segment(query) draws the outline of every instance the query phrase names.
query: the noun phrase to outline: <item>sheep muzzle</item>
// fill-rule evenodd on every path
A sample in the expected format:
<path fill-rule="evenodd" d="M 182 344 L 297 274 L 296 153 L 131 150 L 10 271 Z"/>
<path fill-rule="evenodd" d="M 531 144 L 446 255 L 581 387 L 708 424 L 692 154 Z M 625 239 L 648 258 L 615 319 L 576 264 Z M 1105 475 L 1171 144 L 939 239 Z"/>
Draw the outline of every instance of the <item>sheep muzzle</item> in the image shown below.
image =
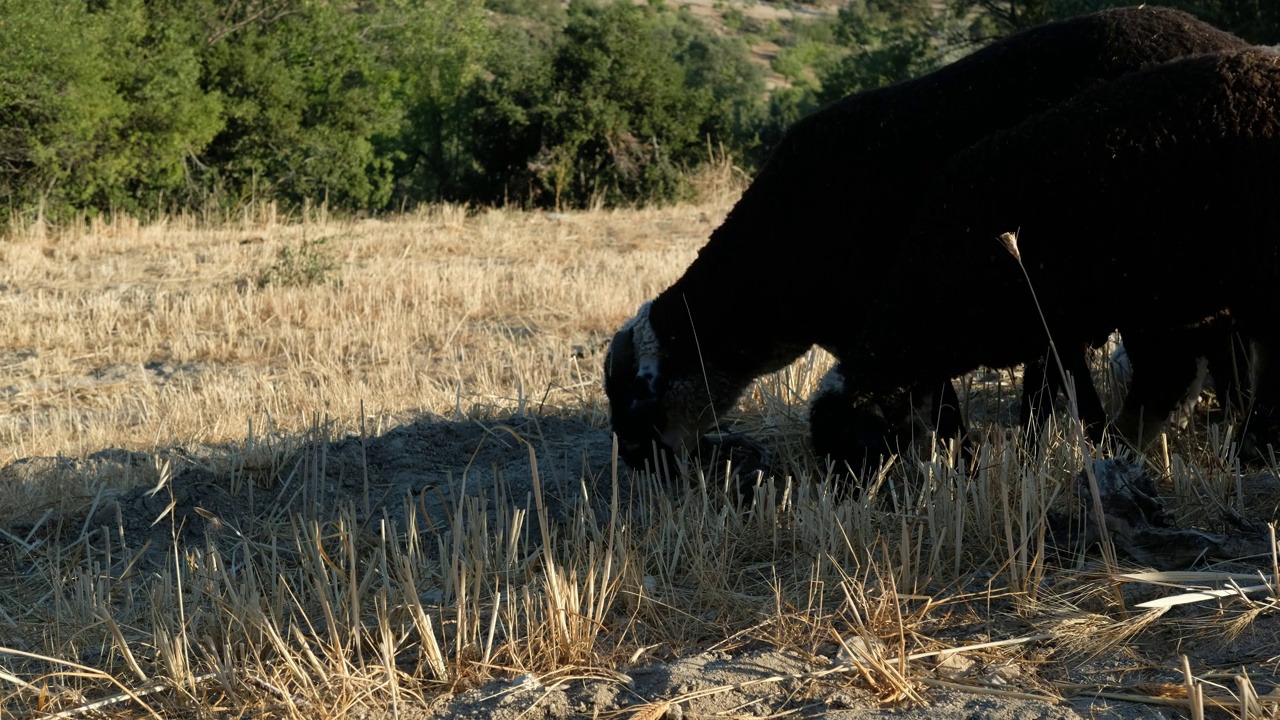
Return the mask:
<path fill-rule="evenodd" d="M 645 303 L 633 318 L 628 320 L 615 335 L 606 354 L 604 372 L 604 384 L 610 407 L 612 429 L 618 436 L 620 457 L 633 467 L 641 467 L 646 460 L 654 460 L 654 442 L 660 452 L 668 452 L 673 449 L 665 439 L 668 423 L 662 400 L 662 380 L 660 376 L 657 340 L 648 318 L 649 303 Z"/>

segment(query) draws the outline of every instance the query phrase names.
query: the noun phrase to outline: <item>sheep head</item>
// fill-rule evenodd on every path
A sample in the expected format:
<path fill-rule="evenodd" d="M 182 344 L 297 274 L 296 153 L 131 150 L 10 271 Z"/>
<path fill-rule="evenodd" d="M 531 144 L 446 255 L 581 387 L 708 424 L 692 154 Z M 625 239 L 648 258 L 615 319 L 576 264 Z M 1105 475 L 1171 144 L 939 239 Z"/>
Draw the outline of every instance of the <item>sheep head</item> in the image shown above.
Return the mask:
<path fill-rule="evenodd" d="M 827 374 L 811 400 L 809 417 L 813 449 L 818 457 L 835 461 L 837 474 L 850 468 L 858 478 L 875 469 L 890 455 L 902 452 L 918 438 L 928 438 L 935 432 L 934 421 L 940 410 L 937 402 L 948 403 L 958 409 L 958 401 L 949 383 L 921 383 L 910 387 L 867 389 L 846 381 L 844 365 L 838 363 Z M 963 430 L 962 426 L 941 429 L 944 437 Z M 943 388 L 941 396 L 936 395 L 935 388 Z M 959 422 L 958 413 L 953 420 Z"/>
<path fill-rule="evenodd" d="M 655 461 L 655 447 L 659 454 L 669 454 L 683 449 L 696 451 L 704 433 L 715 426 L 718 418 L 732 407 L 751 379 L 736 381 L 726 373 L 701 362 L 699 350 L 679 341 L 676 333 L 662 333 L 656 329 L 650 314 L 652 303 L 646 303 L 615 334 L 605 358 L 604 387 L 610 403 L 611 425 L 618 438 L 619 456 L 634 469 Z"/>
<path fill-rule="evenodd" d="M 838 364 L 829 370 L 810 402 L 810 423 L 813 449 L 820 458 L 828 458 L 836 463 L 837 473 L 848 468 L 859 474 L 869 468 L 874 469 L 881 455 L 892 451 L 896 423 L 889 421 L 883 404 L 867 397 L 854 396 L 846 384 L 843 367 Z"/>

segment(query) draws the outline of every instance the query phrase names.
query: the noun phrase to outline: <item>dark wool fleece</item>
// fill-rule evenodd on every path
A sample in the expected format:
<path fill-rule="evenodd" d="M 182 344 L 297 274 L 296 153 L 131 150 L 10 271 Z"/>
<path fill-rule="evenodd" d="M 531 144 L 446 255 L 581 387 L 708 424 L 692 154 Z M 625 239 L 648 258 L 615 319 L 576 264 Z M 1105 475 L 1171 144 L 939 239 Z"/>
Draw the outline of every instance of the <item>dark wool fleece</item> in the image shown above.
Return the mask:
<path fill-rule="evenodd" d="M 701 339 L 701 362 L 748 380 L 789 363 L 815 343 L 830 347 L 853 339 L 861 328 L 884 266 L 895 256 L 926 189 L 952 154 L 998 129 L 1007 128 L 1098 83 L 1147 65 L 1197 53 L 1245 47 L 1246 42 L 1173 9 L 1146 7 L 1104 11 L 1023 31 L 918 79 L 849 96 L 795 124 L 681 279 L 653 300 L 650 317 L 667 354 L 699 363 L 692 330 Z"/>
<path fill-rule="evenodd" d="M 653 300 L 648 315 L 659 349 L 660 373 L 653 385 L 638 380 L 630 329 L 618 332 L 606 362 L 605 385 L 613 425 L 628 463 L 648 457 L 650 441 L 672 433 L 699 433 L 731 408 L 755 377 L 782 368 L 816 343 L 837 352 L 855 342 L 886 267 L 899 250 L 921 199 L 951 155 L 996 130 L 1010 127 L 1090 87 L 1149 64 L 1203 52 L 1245 47 L 1247 43 L 1175 9 L 1146 7 L 1109 10 L 1032 28 L 988 46 L 921 78 L 849 96 L 795 124 L 681 278 Z M 910 276 L 889 292 L 921 292 L 927 289 Z"/>
<path fill-rule="evenodd" d="M 982 366 L 1010 366 L 1043 349 L 1047 337 L 1021 268 L 997 237 L 1018 230 L 1018 248 L 1054 340 L 1061 349 L 1114 328 L 1156 331 L 1188 325 L 1224 309 L 1265 348 L 1275 348 L 1280 330 L 1280 54 L 1265 47 L 1180 59 L 1097 86 L 1011 129 L 994 134 L 953 158 L 888 275 L 889 286 L 904 289 L 879 296 L 862 338 L 842 350 L 854 395 L 884 394 L 922 380 L 955 376 Z"/>

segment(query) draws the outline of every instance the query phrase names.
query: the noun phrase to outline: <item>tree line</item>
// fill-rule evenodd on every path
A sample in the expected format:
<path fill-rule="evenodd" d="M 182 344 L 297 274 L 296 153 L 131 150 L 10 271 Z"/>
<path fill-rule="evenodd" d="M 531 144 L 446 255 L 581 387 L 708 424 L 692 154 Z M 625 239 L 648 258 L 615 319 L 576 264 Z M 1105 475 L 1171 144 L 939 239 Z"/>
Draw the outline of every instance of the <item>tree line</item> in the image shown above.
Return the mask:
<path fill-rule="evenodd" d="M 730 5 L 722 14 L 732 33 L 710 28 L 685 8 L 662 0 L 425 0 L 0 0 L 0 213 L 58 218 L 78 213 L 234 209 L 250 201 L 271 200 L 290 206 L 323 202 L 338 212 L 376 213 L 439 200 L 545 207 L 662 202 L 691 197 L 690 174 L 709 159 L 708 146 L 724 147 L 748 171 L 758 165 L 788 126 L 803 115 L 848 93 L 913 77 L 1022 27 L 1122 3 L 1092 0 L 851 0 L 836 13 L 782 25 L 754 22 Z M 1269 0 L 1180 0 L 1172 4 L 1257 42 L 1280 42 L 1280 4 Z M 781 46 L 771 66 L 787 83 L 766 93 L 765 68 L 750 57 L 749 45 L 764 39 Z"/>

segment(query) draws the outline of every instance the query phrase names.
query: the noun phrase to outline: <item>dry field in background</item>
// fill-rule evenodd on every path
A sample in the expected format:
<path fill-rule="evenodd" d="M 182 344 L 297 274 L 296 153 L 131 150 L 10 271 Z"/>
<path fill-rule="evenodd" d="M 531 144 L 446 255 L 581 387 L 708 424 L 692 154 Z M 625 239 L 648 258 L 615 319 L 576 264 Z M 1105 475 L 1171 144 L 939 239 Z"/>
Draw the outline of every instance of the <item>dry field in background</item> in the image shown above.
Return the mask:
<path fill-rule="evenodd" d="M 1038 461 L 1020 455 L 1007 420 L 1017 416 L 1009 374 L 978 373 L 963 382 L 974 432 L 985 437 L 978 474 L 966 478 L 946 456 L 902 458 L 859 500 L 836 495 L 827 472 L 807 455 L 804 400 L 830 362 L 818 351 L 755 385 L 735 422 L 774 448 L 776 475 L 737 493 L 740 479 L 715 475 L 668 487 L 615 465 L 601 386 L 602 351 L 617 326 L 682 272 L 735 199 L 726 191 L 708 206 L 554 214 L 440 208 L 381 221 L 332 222 L 315 213 L 284 223 L 265 209 L 211 229 L 181 217 L 147 227 L 123 220 L 57 233 L 14 227 L 0 253 L 0 717 L 634 717 L 869 717 L 883 707 L 940 703 L 941 712 L 998 717 L 1162 716 L 1150 708 L 1251 718 L 1275 712 L 1279 652 L 1274 555 L 1202 559 L 1194 573 L 1132 576 L 1136 563 L 1053 551 L 1048 518 L 1071 509 L 1071 490 L 1090 450 L 1057 436 Z M 1219 430 L 1179 433 L 1148 465 L 1177 524 L 1220 534 L 1233 517 L 1272 522 L 1278 494 L 1273 474 L 1242 469 Z M 1213 591 L 1170 602 L 1188 587 Z"/>

